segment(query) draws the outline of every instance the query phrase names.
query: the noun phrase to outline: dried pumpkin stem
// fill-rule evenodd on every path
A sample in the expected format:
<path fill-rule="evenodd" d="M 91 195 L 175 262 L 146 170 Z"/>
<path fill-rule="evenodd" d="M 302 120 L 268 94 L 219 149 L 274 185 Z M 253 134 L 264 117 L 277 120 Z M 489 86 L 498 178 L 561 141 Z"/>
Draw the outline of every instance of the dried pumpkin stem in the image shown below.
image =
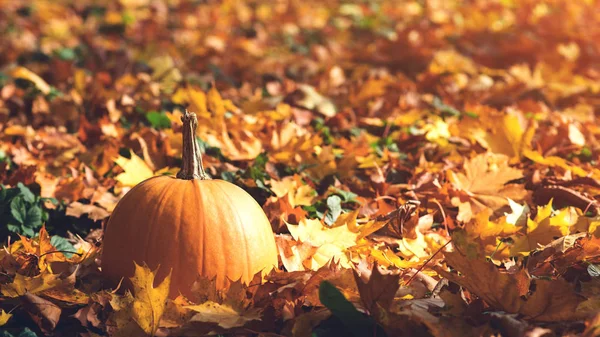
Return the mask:
<path fill-rule="evenodd" d="M 204 170 L 202 160 L 202 156 L 196 138 L 197 118 L 195 113 L 191 113 L 186 110 L 181 119 L 183 123 L 183 127 L 182 131 L 183 137 L 182 162 L 181 170 L 177 173 L 177 178 L 186 180 L 199 179 L 206 180 L 211 179 Z"/>

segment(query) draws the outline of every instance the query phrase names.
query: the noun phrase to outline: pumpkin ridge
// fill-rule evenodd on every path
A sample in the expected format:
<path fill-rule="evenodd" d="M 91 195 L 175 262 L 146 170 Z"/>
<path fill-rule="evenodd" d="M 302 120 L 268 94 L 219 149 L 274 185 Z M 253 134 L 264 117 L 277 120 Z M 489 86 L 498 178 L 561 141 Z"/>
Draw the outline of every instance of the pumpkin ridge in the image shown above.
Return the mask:
<path fill-rule="evenodd" d="M 196 258 L 194 262 L 195 273 L 194 278 L 190 287 L 194 285 L 192 284 L 199 279 L 198 278 L 205 274 L 206 266 L 206 242 L 205 244 L 206 231 L 205 218 L 199 214 L 196 219 L 196 224 L 199 228 L 195 232 L 199 233 L 200 237 L 201 238 L 197 238 L 197 242 L 200 242 L 202 247 L 201 257 L 200 261 Z M 200 188 L 199 184 L 202 180 L 195 179 L 191 181 L 194 195 L 193 202 L 187 204 L 195 205 L 193 206 L 197 208 L 199 204 L 203 208 L 203 197 Z M 181 213 L 183 218 L 185 218 L 184 214 L 189 208 L 183 208 Z M 193 249 L 192 254 L 198 257 L 198 253 L 197 249 Z M 188 195 L 187 187 L 184 195 Z M 188 236 L 187 240 L 193 241 Z M 183 225 L 179 228 L 183 229 Z M 202 268 L 197 268 L 200 266 Z"/>
<path fill-rule="evenodd" d="M 155 223 L 156 219 L 162 219 L 158 216 L 160 216 L 164 210 L 164 206 L 163 204 L 169 201 L 168 197 L 170 194 L 168 193 L 172 186 L 177 184 L 166 184 L 162 186 L 162 190 L 158 199 L 153 216 L 149 218 L 154 224 L 160 226 L 162 223 Z M 151 242 L 155 242 L 154 237 L 159 230 L 154 229 L 145 231 L 148 233 L 144 242 L 144 249 L 142 257 L 146 259 L 148 258 L 148 252 L 152 247 L 147 243 Z M 150 266 L 150 261 L 141 261 L 142 263 L 146 263 L 153 269 L 159 266 Z"/>
<path fill-rule="evenodd" d="M 243 237 L 247 237 L 246 232 L 246 228 L 245 228 L 243 220 L 240 215 L 238 210 L 233 206 L 235 205 L 231 197 L 223 187 L 217 184 L 217 186 L 223 193 L 226 196 L 232 211 L 235 215 L 237 222 L 236 221 L 237 226 L 241 228 L 241 232 L 243 233 Z M 252 262 L 249 258 L 249 254 L 248 243 L 246 240 L 242 240 L 244 247 L 243 251 L 245 252 L 244 257 L 246 268 L 245 268 L 245 273 L 247 277 L 246 278 L 243 272 L 240 276 L 243 279 L 249 279 L 253 276 L 251 275 L 254 265 L 248 265 Z M 230 280 L 233 281 L 238 281 L 236 280 Z"/>
<path fill-rule="evenodd" d="M 173 223 L 178 224 L 177 228 L 174 232 L 175 236 L 175 241 L 169 241 L 169 251 L 173 251 L 173 249 L 178 247 L 171 247 L 173 244 L 173 242 L 182 242 L 179 240 L 183 237 L 182 232 L 184 227 L 181 223 L 181 221 L 184 217 L 185 207 L 181 208 L 180 212 L 175 212 L 179 218 L 173 219 Z M 177 254 L 177 258 L 173 267 L 172 266 L 172 270 L 178 272 L 180 270 L 183 256 L 181 255 L 186 253 L 185 249 L 176 249 Z M 187 185 L 183 194 L 182 192 L 182 199 L 180 204 L 184 206 L 185 198 L 187 194 Z"/>

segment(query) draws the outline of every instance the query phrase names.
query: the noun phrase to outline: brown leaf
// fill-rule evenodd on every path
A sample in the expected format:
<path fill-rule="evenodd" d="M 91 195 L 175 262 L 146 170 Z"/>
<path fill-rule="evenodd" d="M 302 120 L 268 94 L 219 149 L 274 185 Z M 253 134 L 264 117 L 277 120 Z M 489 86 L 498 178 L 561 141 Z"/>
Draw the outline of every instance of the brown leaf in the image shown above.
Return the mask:
<path fill-rule="evenodd" d="M 20 299 L 22 305 L 40 329 L 46 333 L 49 333 L 55 329 L 59 321 L 62 310 L 55 304 L 36 295 L 29 293 L 25 293 Z"/>
<path fill-rule="evenodd" d="M 361 299 L 367 310 L 371 311 L 375 305 L 379 305 L 383 310 L 387 310 L 394 299 L 396 292 L 400 286 L 399 282 L 400 278 L 399 272 L 392 272 L 385 270 L 376 263 L 375 262 L 371 268 L 367 267 L 363 264 L 359 264 L 353 270 L 356 283 Z"/>
<path fill-rule="evenodd" d="M 519 313 L 530 319 L 538 321 L 550 321 L 579 319 L 586 316 L 584 312 L 575 312 L 579 303 L 583 302 L 584 298 L 576 293 L 574 287 L 565 281 L 559 279 L 555 280 L 537 279 L 528 281 L 534 286 L 530 286 L 527 296 L 522 296 L 524 281 L 514 275 L 499 271 L 495 265 L 479 258 L 471 259 L 457 251 L 445 251 L 444 255 L 448 264 L 461 275 L 458 275 L 438 267 L 434 269 L 446 278 L 464 287 L 481 298 L 492 307 L 510 313 Z"/>

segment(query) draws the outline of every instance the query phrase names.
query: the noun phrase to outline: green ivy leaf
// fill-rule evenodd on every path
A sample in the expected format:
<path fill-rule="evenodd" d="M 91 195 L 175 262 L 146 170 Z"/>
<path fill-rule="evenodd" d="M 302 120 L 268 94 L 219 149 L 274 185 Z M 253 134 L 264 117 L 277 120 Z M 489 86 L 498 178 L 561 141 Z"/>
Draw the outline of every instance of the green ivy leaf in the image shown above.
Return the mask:
<path fill-rule="evenodd" d="M 71 258 L 73 254 L 69 252 L 76 252 L 77 250 L 66 238 L 59 236 L 56 235 L 51 237 L 51 243 L 56 249 L 57 250 L 63 252 L 63 253 L 67 258 Z"/>
<path fill-rule="evenodd" d="M 27 215 L 27 212 L 25 203 L 22 197 L 16 197 L 11 201 L 10 205 L 12 218 L 13 217 L 19 224 L 23 224 L 25 223 L 25 219 Z"/>
<path fill-rule="evenodd" d="M 26 217 L 24 222 L 23 224 L 26 228 L 37 229 L 41 227 L 42 225 L 42 211 L 40 207 L 36 205 L 34 205 L 29 208 L 26 213 Z"/>
<path fill-rule="evenodd" d="M 19 235 L 22 231 L 21 230 L 21 225 L 19 224 L 9 223 L 7 224 L 7 228 L 10 232 L 15 233 L 19 233 Z"/>
<path fill-rule="evenodd" d="M 26 202 L 30 203 L 34 203 L 36 198 L 29 188 L 20 182 L 17 184 L 17 188 L 19 189 L 21 195 Z"/>

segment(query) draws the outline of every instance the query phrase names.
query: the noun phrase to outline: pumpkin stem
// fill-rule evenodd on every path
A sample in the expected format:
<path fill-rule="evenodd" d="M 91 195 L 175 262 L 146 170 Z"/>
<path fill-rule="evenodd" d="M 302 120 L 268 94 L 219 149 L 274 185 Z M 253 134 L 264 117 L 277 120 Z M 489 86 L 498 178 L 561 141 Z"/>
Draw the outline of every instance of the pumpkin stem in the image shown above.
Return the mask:
<path fill-rule="evenodd" d="M 210 178 L 203 168 L 202 157 L 199 147 L 196 141 L 197 118 L 195 113 L 189 113 L 186 108 L 185 114 L 181 118 L 183 125 L 182 133 L 183 135 L 182 163 L 181 169 L 177 174 L 177 178 L 188 180 L 196 179 L 209 180 Z"/>

